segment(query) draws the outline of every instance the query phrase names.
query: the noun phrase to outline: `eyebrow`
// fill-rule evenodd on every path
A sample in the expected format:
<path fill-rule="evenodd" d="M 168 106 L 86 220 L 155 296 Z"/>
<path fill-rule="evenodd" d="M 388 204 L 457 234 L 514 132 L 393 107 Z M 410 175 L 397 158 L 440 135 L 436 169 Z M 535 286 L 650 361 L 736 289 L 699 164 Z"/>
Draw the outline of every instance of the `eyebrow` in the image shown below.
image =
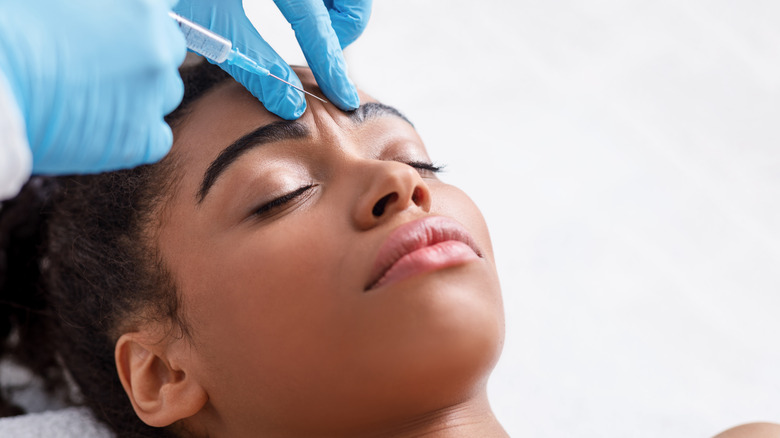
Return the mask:
<path fill-rule="evenodd" d="M 244 135 L 225 148 L 209 166 L 205 173 L 198 192 L 196 196 L 197 204 L 202 203 L 211 188 L 221 174 L 234 162 L 246 152 L 261 145 L 288 140 L 299 140 L 309 137 L 311 133 L 307 126 L 297 121 L 278 121 L 260 127 L 249 133 Z M 375 102 L 370 102 L 362 105 L 355 110 L 347 114 L 350 120 L 357 124 L 361 124 L 370 119 L 378 117 L 389 116 L 397 117 L 414 126 L 400 111 L 388 105 Z"/>

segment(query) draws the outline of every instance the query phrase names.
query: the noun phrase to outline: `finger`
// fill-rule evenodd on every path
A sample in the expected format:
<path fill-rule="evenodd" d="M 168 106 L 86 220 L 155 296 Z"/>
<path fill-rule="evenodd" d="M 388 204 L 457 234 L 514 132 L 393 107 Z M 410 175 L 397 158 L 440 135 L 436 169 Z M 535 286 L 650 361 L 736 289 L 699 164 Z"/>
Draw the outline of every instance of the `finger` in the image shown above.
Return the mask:
<path fill-rule="evenodd" d="M 343 110 L 353 110 L 359 106 L 359 99 L 356 88 L 347 75 L 347 67 L 338 38 L 331 25 L 329 13 L 322 0 L 274 0 L 277 6 L 295 31 L 296 37 L 319 86 L 328 99 Z"/>
<path fill-rule="evenodd" d="M 232 76 L 257 98 L 262 102 L 265 108 L 282 118 L 288 120 L 294 120 L 300 117 L 306 109 L 306 102 L 302 93 L 289 85 L 268 75 L 248 71 L 233 65 L 225 63 L 219 65 Z M 300 80 L 286 62 L 257 34 L 256 40 L 245 46 L 253 49 L 240 49 L 246 44 L 245 40 L 238 44 L 240 50 L 260 65 L 266 68 L 274 75 L 302 88 Z"/>
<path fill-rule="evenodd" d="M 209 28 L 231 40 L 234 48 L 277 76 L 286 80 L 300 87 L 300 81 L 290 67 L 265 41 L 245 14 L 240 0 L 235 0 L 220 2 L 220 8 L 208 8 L 198 7 L 195 0 L 181 0 L 175 8 L 176 12 L 199 23 L 208 24 Z M 263 103 L 266 108 L 283 118 L 290 120 L 298 118 L 305 111 L 306 103 L 300 92 L 279 81 L 257 72 L 251 72 L 223 62 L 220 67 L 227 72 Z"/>
<path fill-rule="evenodd" d="M 173 136 L 170 126 L 161 118 L 147 117 L 142 120 L 136 119 L 132 126 L 126 126 L 119 131 L 123 138 L 113 138 L 115 147 L 103 149 L 100 155 L 90 157 L 88 162 L 80 163 L 81 167 L 72 169 L 63 169 L 79 173 L 91 169 L 99 169 L 103 171 L 110 171 L 134 167 L 140 165 L 155 163 L 160 160 L 170 151 L 173 141 Z M 64 162 L 75 163 L 75 160 L 57 160 Z"/>
<path fill-rule="evenodd" d="M 270 76 L 253 74 L 232 66 L 221 66 L 246 87 L 251 93 L 261 101 L 266 109 L 286 120 L 295 120 L 303 114 L 306 108 L 306 101 L 301 92 Z M 289 67 L 285 69 L 272 65 L 269 69 L 271 73 L 297 86 L 302 87 L 299 79 Z"/>
<path fill-rule="evenodd" d="M 368 23 L 372 7 L 372 0 L 324 0 L 328 9 L 333 28 L 339 40 L 342 49 L 346 47 L 357 39 L 364 31 Z"/>
<path fill-rule="evenodd" d="M 184 87 L 182 79 L 178 73 L 178 70 L 168 70 L 163 81 L 162 91 L 163 97 L 161 101 L 162 105 L 161 108 L 162 114 L 167 115 L 178 107 L 184 95 Z"/>
<path fill-rule="evenodd" d="M 287 120 L 294 120 L 301 116 L 306 108 L 306 102 L 303 96 L 299 91 L 280 81 L 264 74 L 257 72 L 248 71 L 230 64 L 224 63 L 219 65 L 262 102 L 266 109 Z M 251 22 L 245 15 L 234 15 L 223 19 L 230 19 L 230 25 L 234 28 L 233 35 L 233 44 L 236 49 L 275 75 L 297 86 L 303 88 L 300 80 L 290 67 L 272 47 L 265 41 Z"/>
<path fill-rule="evenodd" d="M 146 164 L 157 162 L 166 156 L 172 147 L 173 137 L 171 129 L 168 124 L 161 120 L 152 122 L 149 140 L 142 156 L 134 157 L 127 157 L 126 161 L 127 165 Z"/>

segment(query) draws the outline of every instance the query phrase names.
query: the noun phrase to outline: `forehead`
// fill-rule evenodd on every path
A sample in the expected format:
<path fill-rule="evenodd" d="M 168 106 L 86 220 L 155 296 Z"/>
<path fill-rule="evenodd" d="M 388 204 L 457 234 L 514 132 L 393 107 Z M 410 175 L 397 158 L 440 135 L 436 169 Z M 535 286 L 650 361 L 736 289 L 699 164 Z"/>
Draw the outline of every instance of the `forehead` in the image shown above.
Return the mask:
<path fill-rule="evenodd" d="M 241 85 L 232 78 L 228 78 L 212 88 L 191 104 L 186 113 L 174 127 L 174 144 L 172 150 L 178 161 L 184 161 L 188 169 L 197 162 L 212 159 L 231 142 L 250 131 L 282 119 L 265 109 L 262 104 Z M 329 102 L 324 104 L 310 97 L 307 100 L 307 109 L 300 121 L 311 126 L 318 126 L 315 122 L 325 118 L 338 121 L 346 118 L 346 114 Z M 305 90 L 324 98 L 310 70 L 306 68 L 296 67 L 294 70 L 302 82 Z M 372 97 L 359 90 L 361 103 L 376 102 Z"/>

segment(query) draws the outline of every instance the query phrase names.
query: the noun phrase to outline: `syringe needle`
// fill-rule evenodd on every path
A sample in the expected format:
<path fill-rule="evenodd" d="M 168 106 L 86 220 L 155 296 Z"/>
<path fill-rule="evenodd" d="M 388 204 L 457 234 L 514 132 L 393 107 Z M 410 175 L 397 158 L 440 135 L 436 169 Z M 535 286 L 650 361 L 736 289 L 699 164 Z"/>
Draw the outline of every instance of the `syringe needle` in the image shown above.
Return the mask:
<path fill-rule="evenodd" d="M 269 72 L 268 75 L 304 93 L 314 98 L 319 100 L 324 103 L 328 103 L 327 101 L 291 83 L 279 77 L 274 75 Z"/>
<path fill-rule="evenodd" d="M 329 102 L 271 73 L 266 69 L 234 48 L 231 41 L 194 22 L 180 16 L 173 12 L 169 12 L 170 16 L 177 22 L 185 37 L 188 49 L 196 52 L 218 64 L 225 62 L 259 74 L 266 74 L 292 87 L 301 92 L 319 100 L 324 103 Z"/>

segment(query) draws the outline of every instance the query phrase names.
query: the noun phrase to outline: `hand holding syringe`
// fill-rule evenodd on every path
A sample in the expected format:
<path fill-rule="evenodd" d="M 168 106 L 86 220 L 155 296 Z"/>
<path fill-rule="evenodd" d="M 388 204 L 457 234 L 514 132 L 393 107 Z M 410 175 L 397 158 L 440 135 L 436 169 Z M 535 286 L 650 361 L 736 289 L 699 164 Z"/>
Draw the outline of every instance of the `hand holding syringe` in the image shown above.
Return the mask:
<path fill-rule="evenodd" d="M 268 70 L 234 48 L 231 41 L 173 12 L 168 13 L 178 24 L 184 35 L 188 49 L 218 64 L 227 63 L 258 74 L 272 77 L 326 104 L 327 101 L 273 74 Z"/>
<path fill-rule="evenodd" d="M 205 53 L 203 41 L 196 48 L 188 41 L 192 50 L 201 53 L 217 63 L 261 101 L 268 110 L 287 120 L 298 119 L 307 107 L 303 94 L 280 81 L 300 87 L 300 82 L 290 67 L 261 36 L 245 13 L 242 0 L 179 0 L 173 8 L 173 12 L 210 33 L 206 38 L 211 44 L 216 42 L 213 36 L 223 37 L 216 44 L 222 48 L 211 47 L 213 53 Z M 322 93 L 329 102 L 343 110 L 353 110 L 359 106 L 360 102 L 356 89 L 347 74 L 347 68 L 342 49 L 357 38 L 366 26 L 371 7 L 372 0 L 275 0 L 275 4 L 292 27 L 302 51 Z M 221 62 L 219 54 L 223 49 L 225 60 Z"/>

